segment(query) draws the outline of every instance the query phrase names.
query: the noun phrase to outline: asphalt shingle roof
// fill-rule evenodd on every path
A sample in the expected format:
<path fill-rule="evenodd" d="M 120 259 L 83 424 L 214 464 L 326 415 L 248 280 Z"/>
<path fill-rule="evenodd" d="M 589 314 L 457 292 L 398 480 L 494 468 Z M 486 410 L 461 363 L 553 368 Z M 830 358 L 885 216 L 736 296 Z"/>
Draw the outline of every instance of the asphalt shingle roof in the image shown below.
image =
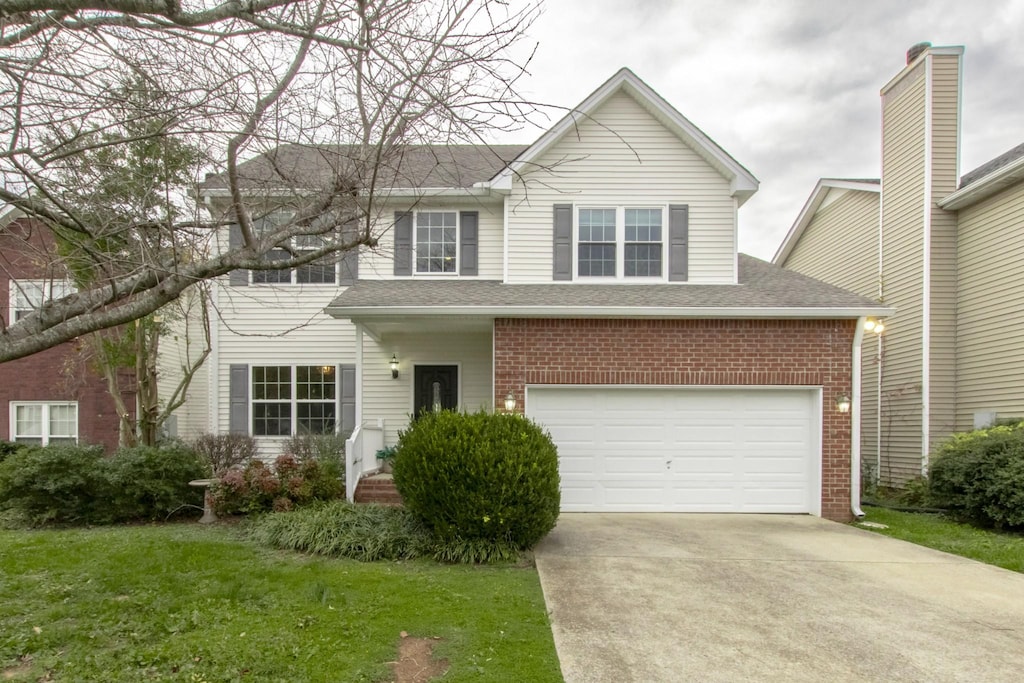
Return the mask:
<path fill-rule="evenodd" d="M 881 309 L 881 305 L 875 301 L 746 255 L 739 254 L 739 285 L 690 285 L 668 284 L 637 285 L 579 284 L 504 284 L 499 281 L 410 279 L 394 280 L 360 280 L 337 297 L 328 307 L 329 312 L 357 315 L 361 312 L 384 314 L 388 309 L 445 306 L 492 308 L 505 307 L 566 307 L 584 309 L 589 307 L 674 308 L 798 308 Z"/>
<path fill-rule="evenodd" d="M 396 149 L 377 166 L 377 186 L 396 188 L 436 188 L 469 187 L 478 182 L 489 180 L 525 149 L 525 145 L 408 145 Z M 245 189 L 275 189 L 283 187 L 321 187 L 332 183 L 338 175 L 359 167 L 368 168 L 365 158 L 369 152 L 364 147 L 347 145 L 331 145 L 315 146 L 291 144 L 284 145 L 239 164 L 238 171 L 241 187 Z M 227 188 L 224 176 L 216 175 L 208 178 L 199 185 L 200 190 Z M 368 182 L 364 169 L 362 183 Z"/>
<path fill-rule="evenodd" d="M 1024 142 L 1012 149 L 976 168 L 968 173 L 963 175 L 961 179 L 960 188 L 964 188 L 992 172 L 997 170 L 1024 156 Z"/>

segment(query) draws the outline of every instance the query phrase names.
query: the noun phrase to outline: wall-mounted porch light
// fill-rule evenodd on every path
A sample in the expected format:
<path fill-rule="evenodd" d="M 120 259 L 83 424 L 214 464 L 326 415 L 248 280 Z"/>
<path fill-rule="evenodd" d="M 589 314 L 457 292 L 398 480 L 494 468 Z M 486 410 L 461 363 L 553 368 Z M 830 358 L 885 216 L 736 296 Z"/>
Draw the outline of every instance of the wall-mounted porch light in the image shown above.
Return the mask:
<path fill-rule="evenodd" d="M 399 375 L 399 362 L 396 355 L 394 353 L 389 365 L 390 365 L 391 374 L 393 379 L 397 379 Z"/>
<path fill-rule="evenodd" d="M 506 396 L 504 400 L 504 405 L 506 412 L 510 413 L 515 411 L 517 403 L 516 399 L 513 393 L 510 391 Z"/>
<path fill-rule="evenodd" d="M 867 318 L 864 323 L 864 327 L 865 331 L 881 335 L 885 328 L 884 323 L 880 320 L 872 318 Z"/>
<path fill-rule="evenodd" d="M 841 413 L 849 413 L 851 406 L 851 400 L 848 394 L 840 394 L 836 399 L 836 409 Z"/>

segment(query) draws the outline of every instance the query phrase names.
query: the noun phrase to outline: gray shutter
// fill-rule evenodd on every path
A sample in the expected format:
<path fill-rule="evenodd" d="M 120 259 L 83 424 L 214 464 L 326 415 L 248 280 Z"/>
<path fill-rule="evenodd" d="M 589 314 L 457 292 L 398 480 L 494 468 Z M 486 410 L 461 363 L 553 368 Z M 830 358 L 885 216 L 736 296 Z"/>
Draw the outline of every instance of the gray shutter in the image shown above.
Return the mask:
<path fill-rule="evenodd" d="M 668 273 L 670 281 L 687 281 L 688 277 L 688 205 L 669 205 Z"/>
<path fill-rule="evenodd" d="M 229 272 L 229 285 L 234 286 L 247 286 L 249 283 L 249 271 L 244 269 L 237 269 Z M 229 228 L 229 249 L 233 250 L 242 247 L 242 239 L 240 226 L 237 224 L 232 224 Z"/>
<path fill-rule="evenodd" d="M 460 275 L 469 276 L 478 276 L 478 252 L 479 246 L 478 223 L 478 212 L 460 212 Z"/>
<path fill-rule="evenodd" d="M 356 426 L 355 422 L 356 416 L 356 366 L 351 364 L 339 365 L 339 374 L 341 382 L 339 394 L 340 416 L 340 433 L 346 437 L 352 433 Z"/>
<path fill-rule="evenodd" d="M 394 227 L 394 276 L 412 276 L 412 249 L 413 221 L 411 212 L 396 212 Z"/>
<path fill-rule="evenodd" d="M 553 211 L 553 280 L 572 280 L 572 226 L 573 208 L 572 204 L 555 204 Z"/>
<path fill-rule="evenodd" d="M 343 253 L 339 261 L 339 274 L 338 285 L 353 285 L 358 278 L 359 266 L 359 248 L 357 247 Z M 355 220 L 344 223 L 341 229 L 341 239 L 346 242 L 355 238 L 358 234 L 360 227 L 360 223 Z"/>
<path fill-rule="evenodd" d="M 249 434 L 249 366 L 244 364 L 231 364 L 229 371 L 229 432 L 235 434 Z"/>

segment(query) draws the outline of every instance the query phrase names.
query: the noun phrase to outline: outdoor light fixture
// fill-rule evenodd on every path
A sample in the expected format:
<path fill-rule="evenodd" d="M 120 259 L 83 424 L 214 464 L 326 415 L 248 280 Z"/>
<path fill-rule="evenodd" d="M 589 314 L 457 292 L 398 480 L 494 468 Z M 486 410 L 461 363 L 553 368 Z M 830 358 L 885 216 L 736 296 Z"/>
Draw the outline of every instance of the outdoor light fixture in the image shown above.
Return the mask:
<path fill-rule="evenodd" d="M 885 329 L 885 325 L 881 320 L 877 320 L 873 318 L 867 318 L 864 323 L 864 329 L 869 332 L 873 332 L 880 335 Z"/>
<path fill-rule="evenodd" d="M 504 400 L 504 405 L 506 412 L 514 412 L 517 404 L 514 394 L 510 391 L 506 396 Z"/>
<path fill-rule="evenodd" d="M 390 362 L 390 366 L 391 374 L 393 379 L 397 379 L 399 375 L 399 362 L 396 355 L 394 353 Z"/>
<path fill-rule="evenodd" d="M 836 405 L 838 412 L 843 413 L 849 413 L 851 406 L 851 401 L 850 397 L 846 394 L 840 394 L 836 399 Z"/>
<path fill-rule="evenodd" d="M 323 375 L 329 375 L 333 373 L 334 371 L 334 366 L 329 365 L 325 365 L 320 368 L 322 369 L 321 370 Z"/>

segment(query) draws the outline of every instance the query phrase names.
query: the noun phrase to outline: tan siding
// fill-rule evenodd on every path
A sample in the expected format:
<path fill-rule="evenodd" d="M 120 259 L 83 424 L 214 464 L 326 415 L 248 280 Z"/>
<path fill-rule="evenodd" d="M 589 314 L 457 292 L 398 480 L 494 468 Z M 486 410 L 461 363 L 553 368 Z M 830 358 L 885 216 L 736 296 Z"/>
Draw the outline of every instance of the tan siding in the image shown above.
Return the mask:
<path fill-rule="evenodd" d="M 411 335 L 389 334 L 380 344 L 364 335 L 363 366 L 363 423 L 375 424 L 378 419 L 384 420 L 385 444 L 396 444 L 399 430 L 408 426 L 408 418 L 413 408 L 414 364 L 459 364 L 461 395 L 460 408 L 471 412 L 481 409 L 491 410 L 492 405 L 492 335 L 488 332 L 447 333 L 439 327 L 437 331 Z M 389 363 L 393 353 L 400 359 L 400 377 L 392 380 Z"/>
<path fill-rule="evenodd" d="M 880 475 L 883 483 L 898 483 L 919 473 L 921 465 L 921 419 L 923 264 L 924 117 L 925 81 L 922 69 L 907 76 L 913 79 L 896 97 L 886 97 L 883 109 L 883 263 L 882 274 L 884 303 L 896 307 L 897 312 L 888 322 L 883 344 L 882 364 L 883 368 L 882 409 L 880 428 L 882 435 L 882 465 Z"/>
<path fill-rule="evenodd" d="M 878 298 L 878 239 L 879 193 L 831 188 L 827 197 L 801 235 L 799 241 L 781 266 L 874 299 Z M 862 347 L 861 450 L 863 462 L 869 465 L 871 473 L 877 471 L 878 405 L 878 344 L 876 335 L 866 334 Z"/>
<path fill-rule="evenodd" d="M 1021 315 L 1024 298 L 1024 279 L 1019 275 L 1024 258 L 1024 182 L 1010 188 L 960 212 L 957 249 L 959 258 L 957 307 L 958 311 L 957 339 L 958 355 L 957 429 L 971 429 L 975 412 L 995 411 L 1002 417 L 1024 416 L 1024 326 Z"/>
<path fill-rule="evenodd" d="M 559 202 L 608 206 L 683 203 L 690 206 L 690 282 L 727 283 L 735 282 L 735 211 L 728 181 L 627 94 L 615 94 L 589 118 L 583 120 L 538 161 L 539 169 L 526 173 L 525 183 L 515 180 L 510 200 L 510 281 L 550 281 L 552 277 L 552 205 Z"/>
<path fill-rule="evenodd" d="M 168 319 L 169 332 L 161 336 L 158 357 L 158 385 L 160 398 L 165 406 L 184 378 L 184 368 L 193 365 L 202 353 L 205 346 L 201 309 L 196 291 L 190 289 L 176 302 L 164 308 L 161 313 Z M 209 379 L 211 361 L 208 356 L 205 363 L 195 371 L 186 393 L 187 401 L 173 413 L 176 419 L 176 436 L 186 439 L 192 439 L 199 435 L 213 430 L 209 412 Z"/>
<path fill-rule="evenodd" d="M 502 201 L 498 199 L 464 198 L 429 198 L 417 200 L 393 200 L 381 203 L 375 211 L 377 218 L 374 233 L 379 239 L 379 245 L 376 249 L 363 252 L 360 259 L 360 279 L 394 279 L 394 237 L 392 229 L 395 211 L 422 210 L 477 211 L 479 215 L 479 279 L 503 279 L 504 222 Z M 437 278 L 436 274 L 423 277 Z"/>
<path fill-rule="evenodd" d="M 929 435 L 932 446 L 945 438 L 955 429 L 956 393 L 956 325 L 957 321 L 956 290 L 957 227 L 956 214 L 939 209 L 936 202 L 955 191 L 957 183 L 957 134 L 959 71 L 959 55 L 933 55 L 933 74 L 931 242 L 930 286 L 930 391 L 929 404 L 930 416 Z"/>

